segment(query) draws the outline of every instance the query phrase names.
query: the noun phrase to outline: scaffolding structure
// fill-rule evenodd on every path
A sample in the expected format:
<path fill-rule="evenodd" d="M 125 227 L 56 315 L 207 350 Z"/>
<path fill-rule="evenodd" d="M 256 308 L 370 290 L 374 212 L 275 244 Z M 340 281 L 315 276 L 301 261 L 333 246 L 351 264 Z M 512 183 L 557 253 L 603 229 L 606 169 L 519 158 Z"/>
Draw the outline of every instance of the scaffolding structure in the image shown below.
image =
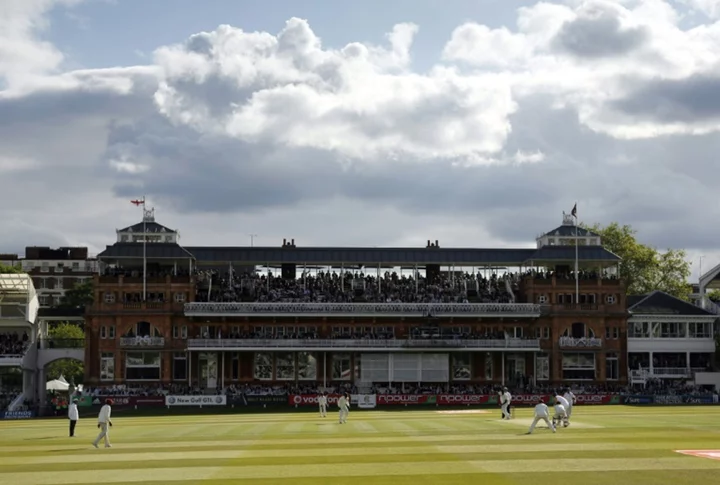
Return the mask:
<path fill-rule="evenodd" d="M 39 302 L 33 282 L 30 276 L 26 274 L 0 274 L 0 325 L 6 326 L 19 325 L 32 325 L 36 324 L 39 308 Z"/>

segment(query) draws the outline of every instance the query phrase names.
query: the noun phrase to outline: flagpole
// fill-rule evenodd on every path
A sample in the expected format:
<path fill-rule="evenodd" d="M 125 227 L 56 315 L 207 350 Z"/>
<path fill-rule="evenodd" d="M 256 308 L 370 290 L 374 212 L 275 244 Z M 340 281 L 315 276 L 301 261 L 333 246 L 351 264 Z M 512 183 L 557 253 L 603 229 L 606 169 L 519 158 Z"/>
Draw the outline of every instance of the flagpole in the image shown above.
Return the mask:
<path fill-rule="evenodd" d="M 142 200 L 143 214 L 143 302 L 146 302 L 147 278 L 147 263 L 146 244 L 147 240 L 146 229 L 146 203 L 144 195 Z"/>
<path fill-rule="evenodd" d="M 576 295 L 575 302 L 577 306 L 579 303 L 579 247 L 578 226 L 578 222 L 577 211 L 575 211 L 575 242 L 576 240 L 575 249 L 575 297 Z M 574 206 L 577 207 L 577 202 Z"/>

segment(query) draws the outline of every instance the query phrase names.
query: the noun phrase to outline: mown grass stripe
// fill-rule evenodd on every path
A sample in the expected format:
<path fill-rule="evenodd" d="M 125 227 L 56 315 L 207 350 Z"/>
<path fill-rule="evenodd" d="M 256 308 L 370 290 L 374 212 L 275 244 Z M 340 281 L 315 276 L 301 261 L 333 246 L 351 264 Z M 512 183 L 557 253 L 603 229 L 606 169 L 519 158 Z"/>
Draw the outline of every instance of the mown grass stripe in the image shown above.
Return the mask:
<path fill-rule="evenodd" d="M 492 473 L 502 474 L 508 472 L 507 465 L 504 461 L 485 461 L 475 460 L 463 462 L 448 461 L 373 463 L 360 463 L 288 465 L 280 464 L 265 466 L 254 466 L 198 467 L 175 469 L 171 468 L 119 469 L 103 470 L 83 469 L 82 473 L 73 472 L 29 472 L 0 474 L 0 483 L 7 485 L 46 485 L 89 484 L 150 481 L 161 475 L 164 480 L 181 482 L 211 479 L 221 479 L 239 481 L 289 477 L 334 479 L 353 476 L 384 477 L 399 475 L 438 475 Z M 653 470 L 691 470 L 695 469 L 720 470 L 720 463 L 712 460 L 693 462 L 691 458 L 677 458 L 589 459 L 559 459 L 555 460 L 539 459 L 516 461 L 513 467 L 513 472 L 535 473 L 562 470 L 566 472 Z"/>

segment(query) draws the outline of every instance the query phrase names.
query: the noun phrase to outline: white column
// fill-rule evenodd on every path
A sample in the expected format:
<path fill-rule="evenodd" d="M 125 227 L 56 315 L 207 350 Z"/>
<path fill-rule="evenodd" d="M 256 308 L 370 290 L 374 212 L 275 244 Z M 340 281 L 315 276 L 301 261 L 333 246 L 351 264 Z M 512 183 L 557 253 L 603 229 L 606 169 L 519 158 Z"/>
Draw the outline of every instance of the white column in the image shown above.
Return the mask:
<path fill-rule="evenodd" d="M 505 355 L 504 351 L 501 351 L 501 382 L 504 387 L 505 384 Z"/>

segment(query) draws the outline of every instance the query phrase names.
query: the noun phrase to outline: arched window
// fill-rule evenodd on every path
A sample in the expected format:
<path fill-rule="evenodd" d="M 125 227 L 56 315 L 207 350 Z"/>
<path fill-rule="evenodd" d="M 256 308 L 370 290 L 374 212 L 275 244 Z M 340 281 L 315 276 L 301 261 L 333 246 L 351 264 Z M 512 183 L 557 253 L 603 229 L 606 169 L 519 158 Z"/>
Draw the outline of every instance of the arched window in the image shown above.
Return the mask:
<path fill-rule="evenodd" d="M 162 337 L 161 333 L 155 326 L 150 323 L 146 321 L 140 321 L 130 326 L 122 337 L 142 337 L 140 338 L 149 337 Z"/>
<path fill-rule="evenodd" d="M 595 336 L 594 331 L 590 327 L 585 324 L 581 322 L 574 322 L 570 328 L 565 330 L 563 334 L 564 337 L 571 337 L 576 339 L 585 338 L 594 338 Z"/>

